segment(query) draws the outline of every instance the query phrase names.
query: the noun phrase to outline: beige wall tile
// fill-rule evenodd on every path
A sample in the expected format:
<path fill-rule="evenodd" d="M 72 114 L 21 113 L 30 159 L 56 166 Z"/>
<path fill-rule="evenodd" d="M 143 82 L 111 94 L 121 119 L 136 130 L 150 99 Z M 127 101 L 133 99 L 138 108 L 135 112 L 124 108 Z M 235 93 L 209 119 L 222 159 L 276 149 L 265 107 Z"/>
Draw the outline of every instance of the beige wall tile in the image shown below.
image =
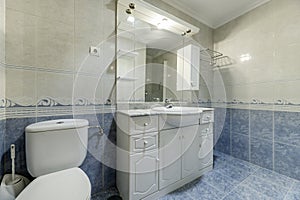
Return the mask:
<path fill-rule="evenodd" d="M 278 100 L 284 101 L 286 103 L 291 103 L 300 104 L 300 93 L 298 92 L 299 90 L 300 80 L 295 80 L 291 81 L 279 81 L 274 83 L 275 87 L 275 102 L 279 103 L 278 102 Z"/>
<path fill-rule="evenodd" d="M 96 103 L 96 97 L 99 92 L 98 90 L 98 86 L 100 83 L 101 79 L 97 77 L 86 76 L 82 75 L 76 75 L 74 81 L 73 97 L 73 101 L 77 102 L 78 99 L 85 99 L 90 103 Z"/>
<path fill-rule="evenodd" d="M 107 75 L 103 75 L 100 81 L 100 84 L 98 84 L 97 92 L 96 94 L 96 98 L 97 102 L 101 104 L 105 103 L 107 99 L 110 99 L 114 104 L 115 100 L 116 88 L 114 75 L 110 75 L 106 74 Z M 125 89 L 125 91 L 128 91 L 128 89 Z"/>
<path fill-rule="evenodd" d="M 296 79 L 300 78 L 299 58 L 300 54 L 300 43 L 296 44 L 290 45 L 284 45 L 280 48 L 276 48 L 275 52 L 274 65 L 274 79 L 277 80 L 289 80 Z"/>
<path fill-rule="evenodd" d="M 44 98 L 50 98 L 56 101 L 61 104 L 65 105 L 69 105 L 72 103 L 73 89 L 73 74 L 51 73 L 53 72 L 37 72 L 37 79 L 36 83 L 37 91 L 37 97 L 38 101 L 39 101 Z"/>
<path fill-rule="evenodd" d="M 5 97 L 5 88 L 6 90 L 5 86 L 6 82 L 5 69 L 4 67 L 0 66 L 0 99 L 4 99 Z"/>
<path fill-rule="evenodd" d="M 300 75 L 297 58 L 299 57 L 300 45 L 299 38 L 300 32 L 300 23 L 299 18 L 300 2 L 296 0 L 289 0 L 285 1 L 277 0 L 273 0 L 268 3 L 263 5 L 244 15 L 222 26 L 214 31 L 214 48 L 219 51 L 229 56 L 235 60 L 236 63 L 224 69 L 220 69 L 220 73 L 225 84 L 228 88 L 230 98 L 234 98 L 240 100 L 244 99 L 250 102 L 255 99 L 270 103 L 276 101 L 274 89 L 280 82 L 273 83 L 277 80 L 285 81 L 298 79 Z M 296 89 L 294 84 L 286 84 L 286 91 L 292 91 Z M 248 55 L 252 58 L 248 61 L 241 62 L 241 58 L 244 55 Z M 220 80 L 219 74 L 215 73 L 217 77 L 216 80 Z M 282 94 L 284 96 L 285 94 L 277 92 L 278 95 Z"/>
<path fill-rule="evenodd" d="M 255 101 L 259 103 L 266 103 L 273 104 L 275 100 L 275 92 L 276 84 L 273 83 L 275 82 L 264 82 L 266 83 L 262 83 L 252 84 L 248 85 L 249 94 L 250 100 L 250 102 L 254 103 Z"/>
<path fill-rule="evenodd" d="M 0 9 L 0 62 L 5 63 L 5 10 L 6 12 L 5 6 L 3 2 L 5 1 L 3 0 L 1 0 Z"/>
<path fill-rule="evenodd" d="M 36 71 L 17 69 L 7 68 L 6 71 L 6 98 L 11 100 L 16 103 L 23 106 L 31 106 L 36 104 Z"/>
<path fill-rule="evenodd" d="M 6 6 L 11 9 L 15 10 L 40 17 L 53 21 L 58 21 L 66 24 L 73 25 L 74 21 L 74 0 L 52 0 L 48 1 L 42 0 L 14 0 L 12 1 L 8 0 Z"/>
<path fill-rule="evenodd" d="M 77 71 L 101 74 L 112 62 L 115 56 L 115 47 L 114 28 L 115 24 L 114 17 L 115 19 L 114 8 L 114 3 L 111 1 L 98 1 L 79 0 L 75 2 L 75 67 Z M 96 46 L 100 48 L 100 57 L 94 57 L 90 56 L 88 51 L 90 46 Z"/>
<path fill-rule="evenodd" d="M 57 22 L 46 20 L 42 18 L 9 9 L 7 9 L 6 30 L 6 62 L 13 65 L 42 67 L 50 69 L 69 70 L 73 70 L 74 66 L 74 47 L 73 43 L 74 37 L 73 30 L 73 26 L 68 25 Z"/>

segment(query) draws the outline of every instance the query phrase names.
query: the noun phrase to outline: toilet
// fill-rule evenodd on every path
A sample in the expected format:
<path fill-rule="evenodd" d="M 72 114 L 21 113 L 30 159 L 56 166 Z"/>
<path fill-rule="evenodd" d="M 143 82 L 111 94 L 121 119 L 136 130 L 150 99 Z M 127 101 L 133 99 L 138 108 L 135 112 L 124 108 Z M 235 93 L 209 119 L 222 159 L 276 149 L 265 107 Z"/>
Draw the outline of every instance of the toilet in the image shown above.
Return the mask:
<path fill-rule="evenodd" d="M 27 168 L 30 174 L 35 178 L 19 195 L 15 200 L 85 200 L 89 200 L 91 195 L 91 185 L 88 177 L 79 167 L 83 162 L 87 154 L 88 134 L 88 121 L 80 119 L 65 119 L 61 120 L 56 120 L 41 122 L 27 126 L 25 131 L 26 145 L 26 156 Z"/>

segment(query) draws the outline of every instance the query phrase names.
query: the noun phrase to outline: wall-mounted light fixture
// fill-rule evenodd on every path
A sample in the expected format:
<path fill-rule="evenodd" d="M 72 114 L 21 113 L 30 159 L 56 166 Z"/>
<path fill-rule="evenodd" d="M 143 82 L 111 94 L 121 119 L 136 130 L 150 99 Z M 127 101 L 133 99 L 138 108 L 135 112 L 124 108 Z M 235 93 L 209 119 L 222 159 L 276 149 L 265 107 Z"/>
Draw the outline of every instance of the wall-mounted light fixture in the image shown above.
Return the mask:
<path fill-rule="evenodd" d="M 183 36 L 190 36 L 195 34 L 199 32 L 199 28 L 171 14 L 152 5 L 142 0 L 119 0 L 119 3 L 126 8 L 126 13 L 131 16 L 128 16 L 127 21 L 133 23 L 135 22 L 135 19 L 138 19 L 148 23 L 158 28 L 159 29 L 164 29 Z"/>
<path fill-rule="evenodd" d="M 133 16 L 133 12 L 136 7 L 134 3 L 129 3 L 128 7 L 129 7 L 125 12 L 129 15 L 127 19 L 127 21 L 133 24 L 135 21 L 135 17 Z"/>

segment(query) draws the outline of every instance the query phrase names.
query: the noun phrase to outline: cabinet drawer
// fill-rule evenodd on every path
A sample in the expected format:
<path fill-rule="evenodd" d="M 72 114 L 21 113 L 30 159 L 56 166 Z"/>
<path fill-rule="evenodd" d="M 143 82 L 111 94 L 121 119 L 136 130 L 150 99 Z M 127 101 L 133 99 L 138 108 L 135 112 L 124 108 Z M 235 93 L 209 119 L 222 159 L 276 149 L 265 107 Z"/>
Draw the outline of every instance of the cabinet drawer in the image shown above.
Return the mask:
<path fill-rule="evenodd" d="M 208 124 L 204 124 L 200 125 L 199 129 L 200 133 L 199 135 L 202 136 L 206 136 L 212 134 L 213 134 L 213 124 L 211 123 L 206 123 Z"/>
<path fill-rule="evenodd" d="M 154 132 L 158 131 L 158 116 L 143 116 L 139 117 L 131 117 L 129 122 L 130 126 L 130 134 L 138 134 L 148 132 Z"/>
<path fill-rule="evenodd" d="M 207 111 L 205 113 L 204 111 L 201 115 L 200 122 L 200 124 L 210 123 L 214 122 L 214 116 L 212 111 Z"/>
<path fill-rule="evenodd" d="M 146 151 L 156 149 L 158 148 L 158 132 L 154 132 L 156 133 L 151 133 L 143 135 L 133 136 L 130 137 L 130 149 L 131 153 L 134 153 Z"/>

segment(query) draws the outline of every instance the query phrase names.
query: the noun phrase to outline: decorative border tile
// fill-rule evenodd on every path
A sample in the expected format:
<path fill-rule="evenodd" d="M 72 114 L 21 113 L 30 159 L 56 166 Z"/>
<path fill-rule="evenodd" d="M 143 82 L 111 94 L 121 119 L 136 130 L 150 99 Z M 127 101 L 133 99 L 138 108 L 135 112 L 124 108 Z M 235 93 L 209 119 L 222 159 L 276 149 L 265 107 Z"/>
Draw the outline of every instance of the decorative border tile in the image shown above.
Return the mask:
<path fill-rule="evenodd" d="M 32 106 L 28 107 L 16 107 L 2 108 L 3 111 L 2 118 L 15 118 L 34 117 L 54 116 L 67 115 L 74 115 L 87 114 L 108 113 L 114 113 L 116 109 L 116 105 L 88 105 L 86 106 L 54 106 L 36 107 Z M 1 119 L 1 114 L 0 117 Z"/>

